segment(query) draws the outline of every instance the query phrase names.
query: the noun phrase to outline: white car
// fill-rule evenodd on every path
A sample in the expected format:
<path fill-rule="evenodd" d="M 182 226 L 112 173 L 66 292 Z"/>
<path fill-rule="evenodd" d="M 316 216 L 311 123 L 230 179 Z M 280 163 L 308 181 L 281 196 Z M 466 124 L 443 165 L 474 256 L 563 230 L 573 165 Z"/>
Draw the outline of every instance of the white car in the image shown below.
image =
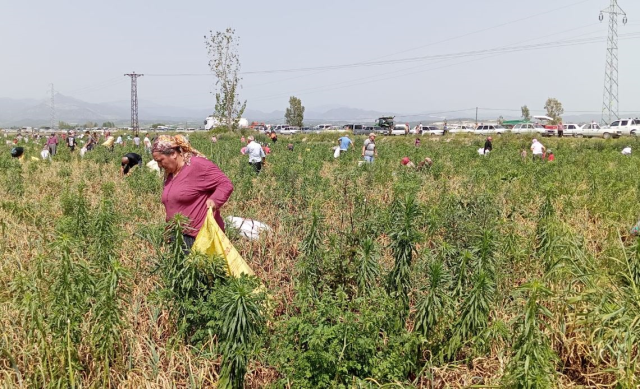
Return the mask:
<path fill-rule="evenodd" d="M 435 126 L 424 126 L 422 130 L 421 135 L 438 135 L 440 136 L 444 135 L 444 130 L 439 128 Z"/>
<path fill-rule="evenodd" d="M 609 127 L 612 128 L 619 129 L 623 135 L 637 136 L 640 135 L 640 119 L 636 118 L 637 119 L 632 119 L 622 119 L 612 122 Z"/>
<path fill-rule="evenodd" d="M 323 131 L 328 130 L 332 128 L 332 125 L 330 124 L 320 124 L 313 127 L 313 129 L 317 131 Z"/>
<path fill-rule="evenodd" d="M 407 125 L 405 124 L 395 124 L 393 128 L 390 132 L 390 135 L 406 135 L 409 133 L 409 129 Z"/>
<path fill-rule="evenodd" d="M 601 137 L 605 139 L 616 138 L 620 137 L 622 134 L 621 130 L 615 128 L 602 128 L 596 123 L 589 124 L 584 124 L 579 135 L 590 138 L 593 137 Z"/>
<path fill-rule="evenodd" d="M 300 132 L 300 128 L 295 126 L 288 126 L 281 130 L 280 129 L 280 134 L 285 135 L 290 135 L 295 134 Z"/>
<path fill-rule="evenodd" d="M 545 127 L 539 124 L 529 123 L 521 123 L 515 125 L 511 130 L 512 133 L 519 134 L 539 134 L 541 135 L 546 133 Z"/>
<path fill-rule="evenodd" d="M 449 127 L 447 131 L 452 134 L 463 133 L 474 133 L 475 128 L 471 126 L 463 125 L 457 126 L 459 125 L 451 125 L 453 126 Z"/>
<path fill-rule="evenodd" d="M 576 124 L 568 123 L 570 124 L 563 124 L 563 136 L 577 136 L 582 133 L 582 127 Z"/>
<path fill-rule="evenodd" d="M 281 124 L 271 127 L 271 131 L 274 131 L 279 134 L 280 133 L 288 127 L 288 125 L 284 124 Z"/>
<path fill-rule="evenodd" d="M 509 131 L 501 125 L 480 125 L 474 130 L 474 134 L 479 135 L 487 135 L 496 134 L 501 135 Z"/>

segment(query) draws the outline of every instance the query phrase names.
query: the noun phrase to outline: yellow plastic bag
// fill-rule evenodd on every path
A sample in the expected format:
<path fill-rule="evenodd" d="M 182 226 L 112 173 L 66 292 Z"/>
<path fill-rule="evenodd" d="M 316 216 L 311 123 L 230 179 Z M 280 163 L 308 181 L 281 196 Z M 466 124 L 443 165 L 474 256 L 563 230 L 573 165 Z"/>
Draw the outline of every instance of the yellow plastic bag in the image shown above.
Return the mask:
<path fill-rule="evenodd" d="M 212 209 L 209 207 L 205 221 L 197 236 L 191 250 L 211 256 L 216 255 L 222 256 L 225 260 L 228 268 L 228 274 L 238 277 L 243 273 L 251 276 L 255 275 L 253 271 L 241 256 L 218 225 L 213 215 Z"/>
<path fill-rule="evenodd" d="M 104 146 L 109 147 L 113 146 L 114 142 L 115 142 L 115 138 L 113 136 L 109 136 L 106 141 L 101 144 Z"/>

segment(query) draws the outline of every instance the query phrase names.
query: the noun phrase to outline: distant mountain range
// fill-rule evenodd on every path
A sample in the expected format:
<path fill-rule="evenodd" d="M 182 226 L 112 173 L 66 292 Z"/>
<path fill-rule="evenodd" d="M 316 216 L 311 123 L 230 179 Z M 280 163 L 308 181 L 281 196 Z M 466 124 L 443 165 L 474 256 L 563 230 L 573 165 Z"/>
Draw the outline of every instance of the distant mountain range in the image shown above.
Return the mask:
<path fill-rule="evenodd" d="M 64 121 L 71 124 L 83 124 L 89 121 L 101 123 L 107 121 L 112 121 L 119 125 L 127 125 L 130 121 L 130 101 L 120 101 L 105 103 L 90 103 L 60 94 L 55 94 L 55 121 Z M 405 116 L 399 113 L 374 111 L 330 105 L 313 109 L 306 109 L 305 114 L 305 124 L 310 125 L 324 122 L 337 124 L 344 123 L 352 123 L 373 124 L 379 116 L 396 116 L 396 121 L 407 122 L 414 124 L 419 122 L 428 123 L 441 120 L 426 115 L 422 118 L 415 115 Z M 42 127 L 50 124 L 52 111 L 48 100 L 0 98 L 0 127 L 23 126 Z M 185 124 L 190 127 L 202 127 L 205 118 L 212 112 L 208 108 L 184 108 L 158 104 L 148 101 L 141 101 L 139 107 L 139 120 L 141 125 L 154 123 L 177 124 Z M 250 121 L 255 121 L 275 124 L 284 123 L 284 111 L 265 112 L 257 110 L 247 109 L 243 116 Z M 599 115 L 564 115 L 564 121 L 581 123 L 599 119 Z M 482 117 L 479 121 L 495 120 L 495 117 Z M 504 120 L 517 119 L 517 117 L 504 115 Z M 448 118 L 449 123 L 464 119 Z M 636 117 L 640 116 L 636 114 L 627 116 Z M 466 118 L 469 122 L 474 119 Z"/>

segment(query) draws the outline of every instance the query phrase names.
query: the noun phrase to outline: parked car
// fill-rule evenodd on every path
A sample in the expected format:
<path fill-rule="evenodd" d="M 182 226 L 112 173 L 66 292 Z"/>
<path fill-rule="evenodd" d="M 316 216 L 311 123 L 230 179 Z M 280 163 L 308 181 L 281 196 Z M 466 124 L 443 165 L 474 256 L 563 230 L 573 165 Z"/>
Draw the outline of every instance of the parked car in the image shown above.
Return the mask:
<path fill-rule="evenodd" d="M 501 125 L 480 125 L 474 130 L 474 134 L 479 135 L 489 135 L 494 134 L 501 135 L 509 131 Z"/>
<path fill-rule="evenodd" d="M 563 124 L 563 136 L 575 136 L 579 135 L 582 131 L 582 127 L 576 124 L 569 123 L 567 124 Z"/>
<path fill-rule="evenodd" d="M 465 133 L 474 133 L 475 127 L 470 126 L 466 125 L 452 125 L 450 126 L 449 126 L 447 131 L 452 134 Z"/>
<path fill-rule="evenodd" d="M 395 124 L 393 128 L 390 131 L 390 135 L 407 135 L 409 132 L 409 127 L 405 124 Z"/>
<path fill-rule="evenodd" d="M 362 124 L 347 124 L 343 126 L 343 129 L 347 131 L 353 131 L 355 135 L 357 133 L 355 132 L 361 133 L 364 127 Z"/>
<path fill-rule="evenodd" d="M 577 135 L 590 138 L 593 137 L 601 137 L 605 139 L 614 138 L 619 138 L 622 134 L 621 130 L 615 128 L 602 128 L 596 123 L 592 123 L 590 124 L 585 124 L 581 129 L 581 133 Z"/>
<path fill-rule="evenodd" d="M 444 135 L 444 130 L 439 128 L 435 126 L 423 126 L 422 130 L 421 135 L 440 135 L 440 136 Z"/>
<path fill-rule="evenodd" d="M 330 124 L 320 124 L 315 126 L 314 125 L 313 129 L 319 131 L 323 131 L 328 130 L 332 128 L 332 125 Z"/>
<path fill-rule="evenodd" d="M 280 125 L 276 125 L 272 127 L 271 126 L 271 131 L 274 131 L 279 134 L 285 129 L 289 126 L 284 124 L 278 124 Z"/>
<path fill-rule="evenodd" d="M 353 133 L 355 135 L 366 135 L 372 132 L 376 132 L 374 131 L 374 127 L 360 126 L 356 126 L 355 128 L 354 126 Z"/>
<path fill-rule="evenodd" d="M 388 134 L 388 131 L 382 127 L 376 126 L 367 126 L 365 127 L 364 128 L 364 134 L 367 135 L 370 133 L 382 134 L 383 135 Z"/>
<path fill-rule="evenodd" d="M 512 133 L 519 134 L 538 134 L 542 135 L 546 133 L 545 127 L 539 124 L 529 123 L 521 123 L 515 125 L 511 130 Z"/>
<path fill-rule="evenodd" d="M 617 120 L 611 123 L 609 127 L 613 129 L 614 128 L 619 129 L 623 135 L 636 136 L 640 135 L 640 119 L 637 118 L 633 119 L 623 119 Z"/>
<path fill-rule="evenodd" d="M 286 135 L 290 135 L 295 134 L 300 132 L 300 128 L 296 126 L 288 126 L 286 127 L 280 131 L 280 134 Z"/>

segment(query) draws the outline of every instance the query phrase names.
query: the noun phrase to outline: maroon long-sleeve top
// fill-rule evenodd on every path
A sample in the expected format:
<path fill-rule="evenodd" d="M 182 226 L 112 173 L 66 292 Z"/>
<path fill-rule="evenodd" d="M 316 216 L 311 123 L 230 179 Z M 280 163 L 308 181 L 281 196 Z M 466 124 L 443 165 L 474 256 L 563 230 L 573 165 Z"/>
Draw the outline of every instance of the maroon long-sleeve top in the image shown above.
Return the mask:
<path fill-rule="evenodd" d="M 204 223 L 207 212 L 206 200 L 211 199 L 216 204 L 215 219 L 224 232 L 224 222 L 220 214 L 219 208 L 227 201 L 233 191 L 233 185 L 229 179 L 216 164 L 202 157 L 192 156 L 189 165 L 185 164 L 175 178 L 171 173 L 165 180 L 162 197 L 162 201 L 165 207 L 167 221 L 172 219 L 178 213 L 188 217 L 190 221 L 189 229 L 184 233 L 195 237 Z"/>

